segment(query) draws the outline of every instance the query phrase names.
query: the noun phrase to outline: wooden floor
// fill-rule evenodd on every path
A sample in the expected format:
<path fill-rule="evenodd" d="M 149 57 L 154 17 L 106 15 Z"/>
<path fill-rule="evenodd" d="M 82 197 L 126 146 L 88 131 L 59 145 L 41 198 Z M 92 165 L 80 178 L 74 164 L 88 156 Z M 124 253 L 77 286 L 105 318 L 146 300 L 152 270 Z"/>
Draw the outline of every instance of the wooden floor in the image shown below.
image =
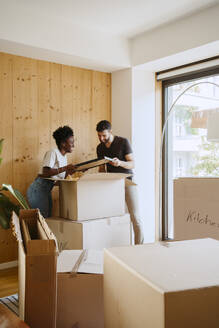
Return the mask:
<path fill-rule="evenodd" d="M 3 297 L 8 296 L 14 294 L 18 292 L 18 268 L 16 267 L 13 268 L 0 270 L 0 297 Z"/>

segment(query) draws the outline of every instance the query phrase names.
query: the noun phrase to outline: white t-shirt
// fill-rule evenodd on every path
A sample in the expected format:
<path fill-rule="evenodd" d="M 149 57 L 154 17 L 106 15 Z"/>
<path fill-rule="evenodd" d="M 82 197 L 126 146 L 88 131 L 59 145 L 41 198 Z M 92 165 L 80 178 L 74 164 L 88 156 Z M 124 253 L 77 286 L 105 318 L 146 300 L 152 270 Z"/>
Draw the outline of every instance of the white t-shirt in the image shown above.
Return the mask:
<path fill-rule="evenodd" d="M 62 155 L 58 148 L 48 151 L 44 156 L 40 172 L 41 175 L 43 172 L 43 167 L 56 168 L 60 168 L 67 165 L 67 157 L 66 155 Z M 64 179 L 65 177 L 66 172 L 62 172 L 54 176 L 52 176 L 52 178 L 56 179 Z"/>

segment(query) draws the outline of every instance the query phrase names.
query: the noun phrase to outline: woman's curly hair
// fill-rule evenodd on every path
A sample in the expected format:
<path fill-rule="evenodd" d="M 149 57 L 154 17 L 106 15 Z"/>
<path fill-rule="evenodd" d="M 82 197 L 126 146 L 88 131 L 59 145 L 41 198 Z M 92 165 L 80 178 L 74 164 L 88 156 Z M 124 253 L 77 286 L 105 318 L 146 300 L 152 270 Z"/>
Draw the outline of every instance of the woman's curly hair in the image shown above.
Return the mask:
<path fill-rule="evenodd" d="M 74 136 L 73 130 L 68 126 L 62 126 L 64 127 L 59 127 L 58 129 L 53 132 L 53 136 L 55 140 L 58 147 L 60 147 L 61 143 L 64 142 L 70 137 Z"/>

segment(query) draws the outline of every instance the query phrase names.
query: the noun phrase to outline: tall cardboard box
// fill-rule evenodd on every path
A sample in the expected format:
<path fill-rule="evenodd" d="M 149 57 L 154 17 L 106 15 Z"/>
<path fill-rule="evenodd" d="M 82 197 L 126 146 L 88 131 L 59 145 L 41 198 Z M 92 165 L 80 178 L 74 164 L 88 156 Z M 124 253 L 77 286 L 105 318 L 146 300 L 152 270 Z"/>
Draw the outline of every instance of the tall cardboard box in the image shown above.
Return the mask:
<path fill-rule="evenodd" d="M 114 217 L 93 220 L 81 221 L 82 222 L 58 218 L 50 218 L 46 219 L 47 224 L 55 235 L 58 241 L 59 246 L 59 250 L 68 249 L 100 249 L 107 248 L 115 246 L 130 245 L 131 241 L 131 227 L 130 216 L 127 212 L 124 216 Z"/>
<path fill-rule="evenodd" d="M 57 328 L 104 328 L 103 296 L 103 252 L 99 251 L 89 250 L 84 251 L 78 250 L 71 251 L 67 250 L 62 252 L 61 252 L 58 258 L 57 275 L 57 283 L 58 287 L 57 298 Z"/>
<path fill-rule="evenodd" d="M 104 255 L 104 306 L 105 328 L 140 328 L 144 327 L 157 328 L 219 328 L 219 313 L 218 309 L 219 297 L 219 241 L 211 239 L 199 239 L 199 240 L 159 243 L 107 249 Z"/>
<path fill-rule="evenodd" d="M 182 240 L 211 237 L 215 239 L 219 239 L 219 178 L 179 178 L 174 180 L 174 240 Z"/>
<path fill-rule="evenodd" d="M 68 219 L 81 221 L 82 220 L 87 220 L 124 215 L 125 213 L 125 179 L 128 175 L 124 174 L 104 173 L 96 173 L 92 174 L 86 174 L 80 178 L 76 178 L 72 181 L 68 180 L 59 180 L 60 185 L 59 189 L 60 217 Z"/>
<path fill-rule="evenodd" d="M 44 218 L 40 214 L 39 210 L 21 210 L 19 218 L 13 212 L 12 221 L 12 227 L 18 241 L 19 283 L 19 312 L 20 318 L 24 320 L 31 328 L 37 328 L 41 327 L 52 328 L 56 328 L 56 311 L 57 281 L 56 277 L 57 255 L 57 250 L 55 241 L 55 237 L 50 230 L 45 222 Z"/>

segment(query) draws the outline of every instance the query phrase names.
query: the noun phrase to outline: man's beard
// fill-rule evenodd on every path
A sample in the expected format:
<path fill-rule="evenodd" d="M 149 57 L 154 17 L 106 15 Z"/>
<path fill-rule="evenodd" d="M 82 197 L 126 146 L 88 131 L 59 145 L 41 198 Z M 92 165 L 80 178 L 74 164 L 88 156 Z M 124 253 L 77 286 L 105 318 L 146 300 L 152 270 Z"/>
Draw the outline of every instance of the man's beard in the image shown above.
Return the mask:
<path fill-rule="evenodd" d="M 110 143 L 110 136 L 107 140 L 103 141 L 102 142 L 102 143 L 107 144 L 109 141 Z"/>

